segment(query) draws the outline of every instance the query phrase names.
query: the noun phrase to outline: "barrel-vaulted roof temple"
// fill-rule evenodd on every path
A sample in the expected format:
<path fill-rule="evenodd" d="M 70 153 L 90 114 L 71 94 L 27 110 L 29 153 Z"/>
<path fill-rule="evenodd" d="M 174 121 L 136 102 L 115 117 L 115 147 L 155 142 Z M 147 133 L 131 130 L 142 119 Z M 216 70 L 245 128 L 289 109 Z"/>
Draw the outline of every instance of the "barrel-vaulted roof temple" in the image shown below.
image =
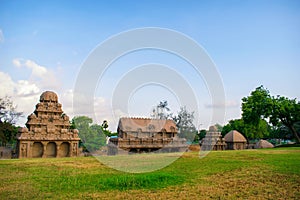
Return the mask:
<path fill-rule="evenodd" d="M 18 138 L 17 152 L 19 158 L 53 157 L 69 157 L 78 156 L 79 153 L 78 148 L 79 141 L 78 130 L 70 128 L 69 118 L 64 112 L 63 114 L 62 105 L 58 101 L 58 97 L 56 93 L 50 91 L 46 91 L 40 95 L 40 102 L 37 104 L 34 112 L 28 116 L 28 120 L 25 127 L 19 129 Z"/>
<path fill-rule="evenodd" d="M 156 151 L 161 152 L 166 152 L 185 151 L 187 147 L 186 139 L 177 137 L 178 131 L 176 125 L 173 120 L 165 119 L 138 118 L 137 118 L 120 118 L 117 131 L 118 133 L 118 138 L 110 138 L 108 145 L 108 155 L 113 155 L 118 154 L 118 150 L 123 150 L 131 153 L 152 152 Z"/>

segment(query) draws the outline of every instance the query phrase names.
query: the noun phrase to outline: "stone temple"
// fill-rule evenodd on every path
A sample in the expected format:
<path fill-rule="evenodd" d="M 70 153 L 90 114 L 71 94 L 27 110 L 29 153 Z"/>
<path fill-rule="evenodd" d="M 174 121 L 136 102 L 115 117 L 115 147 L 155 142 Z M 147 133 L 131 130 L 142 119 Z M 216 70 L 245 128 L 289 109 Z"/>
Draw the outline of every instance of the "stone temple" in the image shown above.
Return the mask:
<path fill-rule="evenodd" d="M 226 142 L 224 138 L 222 138 L 221 132 L 218 131 L 216 127 L 217 126 L 211 126 L 210 125 L 209 130 L 206 134 L 205 139 L 204 137 L 200 143 L 200 146 L 202 151 L 219 150 L 225 150 L 226 146 Z"/>
<path fill-rule="evenodd" d="M 186 139 L 177 137 L 178 131 L 176 125 L 173 120 L 156 119 L 146 118 L 120 118 L 118 127 L 117 131 L 118 133 L 118 138 L 110 138 L 108 145 L 108 155 L 114 155 L 119 153 L 119 150 L 123 150 L 128 153 L 157 152 L 182 152 L 186 150 L 187 146 Z"/>
<path fill-rule="evenodd" d="M 25 127 L 19 129 L 17 140 L 18 140 L 17 149 L 18 157 L 21 158 L 53 157 L 71 157 L 78 156 L 79 154 L 78 146 L 80 138 L 79 138 L 77 129 L 71 129 L 70 126 L 69 117 L 63 113 L 62 109 L 62 105 L 58 101 L 58 97 L 56 93 L 49 91 L 45 91 L 40 97 L 40 102 L 36 106 L 36 108 L 34 112 L 28 116 L 28 120 Z"/>

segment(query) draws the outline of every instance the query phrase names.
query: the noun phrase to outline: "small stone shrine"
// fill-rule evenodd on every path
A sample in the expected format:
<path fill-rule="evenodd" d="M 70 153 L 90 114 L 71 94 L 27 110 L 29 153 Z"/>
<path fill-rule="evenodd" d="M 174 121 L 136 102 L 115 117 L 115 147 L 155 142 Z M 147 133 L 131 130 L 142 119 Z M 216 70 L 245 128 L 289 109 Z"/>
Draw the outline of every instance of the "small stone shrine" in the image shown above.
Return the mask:
<path fill-rule="evenodd" d="M 239 150 L 246 149 L 247 145 L 247 141 L 245 137 L 239 132 L 235 130 L 231 130 L 233 131 L 228 132 L 224 137 L 225 140 L 227 145 L 226 149 L 233 150 Z"/>
<path fill-rule="evenodd" d="M 47 91 L 40 96 L 40 102 L 36 106 L 35 112 L 28 116 L 28 120 L 25 127 L 19 129 L 17 140 L 18 140 L 17 149 L 18 157 L 21 158 L 53 157 L 73 157 L 79 155 L 78 148 L 79 141 L 78 130 L 76 129 L 71 129 L 70 126 L 69 117 L 63 113 L 62 109 L 62 105 L 58 101 L 58 97 L 55 92 Z"/>
<path fill-rule="evenodd" d="M 202 151 L 219 150 L 225 150 L 226 146 L 226 143 L 224 138 L 222 138 L 221 132 L 218 132 L 217 128 L 214 126 L 210 126 L 209 130 L 206 134 L 205 138 L 203 138 L 200 144 L 201 148 Z"/>

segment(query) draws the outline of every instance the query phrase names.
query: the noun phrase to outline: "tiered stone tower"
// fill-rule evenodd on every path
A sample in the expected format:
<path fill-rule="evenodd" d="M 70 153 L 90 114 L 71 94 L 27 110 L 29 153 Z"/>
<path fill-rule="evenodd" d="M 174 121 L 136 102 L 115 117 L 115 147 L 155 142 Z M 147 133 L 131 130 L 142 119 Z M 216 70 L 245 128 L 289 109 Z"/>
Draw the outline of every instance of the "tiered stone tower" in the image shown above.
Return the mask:
<path fill-rule="evenodd" d="M 201 148 L 202 151 L 219 150 L 225 150 L 226 146 L 226 143 L 224 137 L 223 139 L 220 131 L 219 133 L 217 129 L 215 126 L 211 126 L 210 125 L 209 130 L 206 134 L 205 138 L 203 138 L 200 144 Z"/>
<path fill-rule="evenodd" d="M 21 158 L 44 157 L 69 157 L 78 156 L 78 144 L 80 139 L 78 135 L 78 129 L 71 129 L 70 126 L 69 117 L 63 113 L 62 109 L 62 105 L 58 102 L 58 98 L 55 93 L 50 91 L 45 91 L 40 97 L 40 103 L 37 104 L 34 112 L 28 116 L 28 120 L 26 124 L 26 128 L 20 128 L 18 136 L 18 157 Z"/>

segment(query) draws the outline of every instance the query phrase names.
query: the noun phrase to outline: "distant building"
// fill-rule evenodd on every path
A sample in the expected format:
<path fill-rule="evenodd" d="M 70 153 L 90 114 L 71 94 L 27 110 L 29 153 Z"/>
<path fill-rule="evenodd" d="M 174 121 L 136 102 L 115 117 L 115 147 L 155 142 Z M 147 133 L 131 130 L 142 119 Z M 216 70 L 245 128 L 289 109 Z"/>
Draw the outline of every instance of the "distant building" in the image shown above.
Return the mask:
<path fill-rule="evenodd" d="M 246 149 L 247 147 L 247 141 L 245 137 L 242 134 L 235 130 L 233 130 L 229 132 L 224 136 L 225 141 L 227 146 L 226 149 L 233 150 L 237 150 Z"/>
<path fill-rule="evenodd" d="M 177 135 L 178 131 L 175 124 L 173 120 L 156 119 L 144 118 L 120 118 L 117 131 L 118 133 L 118 138 L 110 138 L 108 146 L 108 155 L 114 155 L 118 153 L 118 149 L 124 150 L 128 152 L 134 152 L 138 153 L 143 152 L 164 151 L 165 152 L 180 151 L 184 151 L 187 147 L 186 140 L 182 138 L 178 138 Z"/>
<path fill-rule="evenodd" d="M 205 136 L 200 143 L 200 146 L 202 151 L 219 150 L 225 150 L 226 146 L 226 144 L 224 138 L 222 138 L 221 132 L 218 132 L 217 128 L 214 126 L 210 126 L 209 130 L 206 134 Z"/>
<path fill-rule="evenodd" d="M 40 97 L 40 102 L 36 106 L 35 112 L 28 116 L 28 120 L 26 124 L 26 128 L 20 128 L 17 139 L 18 141 L 17 148 L 18 158 L 53 157 L 70 157 L 79 155 L 78 148 L 79 138 L 77 129 L 71 129 L 70 126 L 69 117 L 63 113 L 62 109 L 62 105 L 58 102 L 58 98 L 55 93 L 50 91 L 45 91 Z"/>

